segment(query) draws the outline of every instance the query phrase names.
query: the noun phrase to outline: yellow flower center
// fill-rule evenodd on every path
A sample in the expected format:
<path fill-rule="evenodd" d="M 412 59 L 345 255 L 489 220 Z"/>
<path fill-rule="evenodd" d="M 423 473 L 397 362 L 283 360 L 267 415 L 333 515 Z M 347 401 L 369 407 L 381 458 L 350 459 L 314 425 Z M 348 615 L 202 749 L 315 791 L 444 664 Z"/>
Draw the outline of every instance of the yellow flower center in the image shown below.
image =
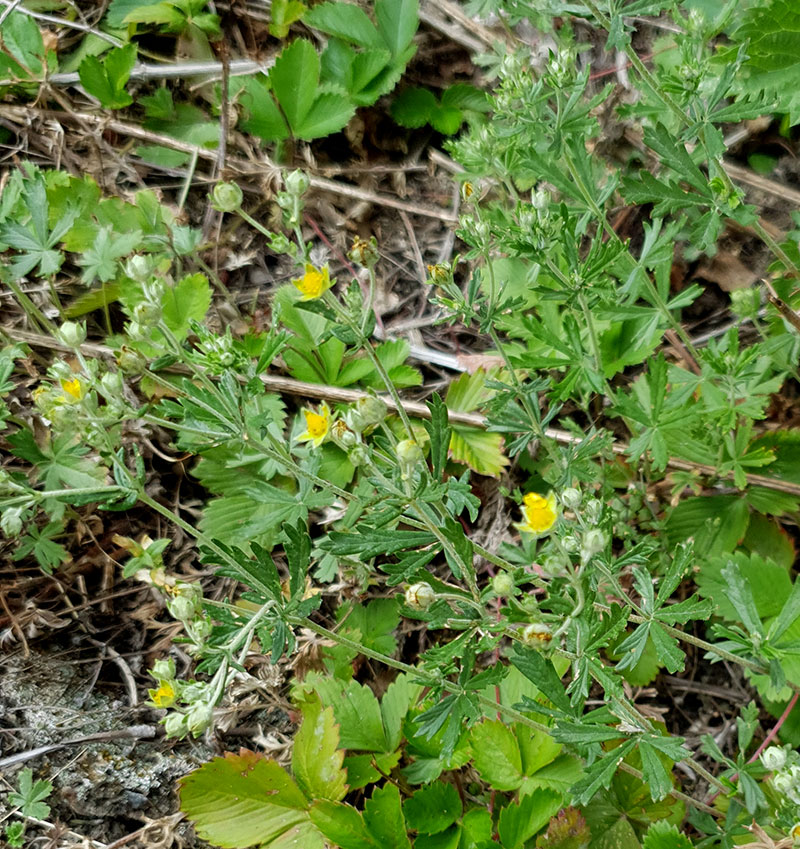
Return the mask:
<path fill-rule="evenodd" d="M 314 439 L 319 439 L 325 436 L 328 430 L 328 421 L 326 416 L 310 411 L 304 411 L 307 433 Z"/>
<path fill-rule="evenodd" d="M 556 521 L 556 514 L 554 502 L 551 498 L 545 498 L 535 493 L 529 493 L 524 496 L 524 506 L 522 510 L 526 525 L 533 533 L 542 533 L 550 529 Z"/>
<path fill-rule="evenodd" d="M 69 381 L 60 380 L 61 387 L 64 393 L 74 400 L 79 401 L 83 396 L 83 388 L 81 382 L 77 377 Z"/>
<path fill-rule="evenodd" d="M 176 694 L 173 685 L 168 681 L 162 681 L 158 689 L 150 691 L 151 701 L 158 707 L 168 707 L 174 702 Z"/>
<path fill-rule="evenodd" d="M 302 295 L 304 300 L 309 300 L 318 298 L 325 292 L 329 285 L 329 277 L 327 267 L 319 270 L 312 265 L 308 264 L 305 267 L 305 272 L 303 276 L 293 281 L 295 287 L 299 290 Z"/>

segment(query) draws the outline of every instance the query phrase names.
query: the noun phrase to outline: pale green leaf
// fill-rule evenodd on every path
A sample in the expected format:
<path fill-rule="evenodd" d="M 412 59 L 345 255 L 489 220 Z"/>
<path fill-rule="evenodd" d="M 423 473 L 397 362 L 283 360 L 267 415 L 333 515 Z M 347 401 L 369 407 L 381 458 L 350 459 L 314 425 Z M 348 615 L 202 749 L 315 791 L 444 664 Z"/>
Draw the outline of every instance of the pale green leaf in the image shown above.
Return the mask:
<path fill-rule="evenodd" d="M 339 731 L 334 721 L 334 714 L 331 708 L 323 708 L 320 702 L 315 699 L 302 704 L 303 720 L 300 730 L 295 737 L 292 758 L 293 771 L 299 786 L 309 799 L 327 799 L 333 801 L 340 801 L 347 792 L 346 772 L 342 767 L 344 751 L 339 749 Z"/>

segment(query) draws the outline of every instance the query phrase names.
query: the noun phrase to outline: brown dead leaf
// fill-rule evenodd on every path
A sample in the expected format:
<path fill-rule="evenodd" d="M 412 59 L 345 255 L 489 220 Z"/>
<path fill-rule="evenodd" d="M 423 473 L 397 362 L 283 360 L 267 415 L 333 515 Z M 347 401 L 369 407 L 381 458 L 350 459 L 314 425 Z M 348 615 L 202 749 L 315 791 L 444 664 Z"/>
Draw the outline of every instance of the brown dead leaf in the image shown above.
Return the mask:
<path fill-rule="evenodd" d="M 758 278 L 757 274 L 747 267 L 736 255 L 729 252 L 720 252 L 699 266 L 696 275 L 704 279 L 716 283 L 725 293 L 740 289 L 752 287 Z"/>

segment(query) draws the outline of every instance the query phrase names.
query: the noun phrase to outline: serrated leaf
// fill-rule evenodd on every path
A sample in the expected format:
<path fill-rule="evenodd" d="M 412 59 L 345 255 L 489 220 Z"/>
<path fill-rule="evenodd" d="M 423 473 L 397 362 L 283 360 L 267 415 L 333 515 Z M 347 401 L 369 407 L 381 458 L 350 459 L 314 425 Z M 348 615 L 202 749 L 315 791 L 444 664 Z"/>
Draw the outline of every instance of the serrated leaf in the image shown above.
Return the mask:
<path fill-rule="evenodd" d="M 137 58 L 137 49 L 135 44 L 131 43 L 119 48 L 113 48 L 104 58 L 102 62 L 94 56 L 87 56 L 79 65 L 79 76 L 82 84 L 88 93 L 100 100 L 102 106 L 113 109 L 120 109 L 131 104 L 133 99 L 124 88 L 128 80 Z"/>
<path fill-rule="evenodd" d="M 37 76 L 43 72 L 44 45 L 41 32 L 35 21 L 28 15 L 15 10 L 11 6 L 11 12 L 4 20 L 0 31 L 4 48 L 13 56 L 28 75 Z"/>
<path fill-rule="evenodd" d="M 339 731 L 331 708 L 323 708 L 320 702 L 315 699 L 302 703 L 303 722 L 300 729 L 295 737 L 292 755 L 292 768 L 299 787 L 309 799 L 324 799 L 339 802 L 347 793 L 346 772 L 342 767 L 344 751 L 339 749 Z"/>
<path fill-rule="evenodd" d="M 292 130 L 296 135 L 306 118 L 316 97 L 319 78 L 319 56 L 311 43 L 304 39 L 297 39 L 281 52 L 269 74 L 270 85 Z"/>
<path fill-rule="evenodd" d="M 393 57 L 398 57 L 409 47 L 418 27 L 418 15 L 419 7 L 418 0 L 375 0 L 375 13 L 379 32 L 386 46 L 391 52 Z"/>
<path fill-rule="evenodd" d="M 342 94 L 327 92 L 319 95 L 314 101 L 310 110 L 298 124 L 293 126 L 294 134 L 298 138 L 308 141 L 329 135 L 342 129 L 350 120 L 355 113 L 355 106 L 349 99 Z"/>
<path fill-rule="evenodd" d="M 184 277 L 174 286 L 166 290 L 162 300 L 162 319 L 178 340 L 182 340 L 187 336 L 192 321 L 202 322 L 205 317 L 211 302 L 211 289 L 208 279 L 202 274 L 198 273 Z"/>
<path fill-rule="evenodd" d="M 307 9 L 304 3 L 299 0 L 272 0 L 270 11 L 271 19 L 269 26 L 269 30 L 270 34 L 279 39 L 285 38 L 291 25 L 302 18 Z"/>
<path fill-rule="evenodd" d="M 313 7 L 305 16 L 305 23 L 328 34 L 365 48 L 381 48 L 386 46 L 377 29 L 364 10 L 352 3 L 338 2 L 324 2 Z"/>
<path fill-rule="evenodd" d="M 209 762 L 182 779 L 180 783 L 181 808 L 194 823 L 199 836 L 223 847 L 244 847 L 266 844 L 307 820 L 307 800 L 290 776 L 274 761 L 254 752 L 243 749 L 238 754 L 230 753 Z"/>
<path fill-rule="evenodd" d="M 643 849 L 692 849 L 693 845 L 692 841 L 678 830 L 677 826 L 666 821 L 656 822 L 651 824 L 644 838 Z"/>
<path fill-rule="evenodd" d="M 346 683 L 338 679 L 327 677 L 321 677 L 314 682 L 314 688 L 325 706 L 330 706 L 333 710 L 335 719 L 339 727 L 339 744 L 343 749 L 371 752 L 388 752 L 391 748 L 384 732 L 383 720 L 379 703 L 369 687 L 352 680 Z"/>
<path fill-rule="evenodd" d="M 506 791 L 514 790 L 520 786 L 523 779 L 521 755 L 518 742 L 509 728 L 503 722 L 486 720 L 473 726 L 470 735 L 474 764 L 482 779 L 495 789 Z"/>
<path fill-rule="evenodd" d="M 319 800 L 311 808 L 309 812 L 310 818 L 323 835 L 335 844 L 340 849 L 380 849 L 370 836 L 361 813 L 351 806 L 342 803 L 323 800 Z"/>
<path fill-rule="evenodd" d="M 489 432 L 476 428 L 458 424 L 452 426 L 452 432 L 449 449 L 451 458 L 457 462 L 465 463 L 476 472 L 483 475 L 497 477 L 510 462 L 503 452 L 504 441 L 502 434 Z"/>
<path fill-rule="evenodd" d="M 395 784 L 388 782 L 381 788 L 376 788 L 371 797 L 365 804 L 363 817 L 371 836 L 382 849 L 411 849 L 411 844 L 408 837 L 406 824 L 402 811 L 399 790 Z"/>
<path fill-rule="evenodd" d="M 551 817 L 557 813 L 563 803 L 562 795 L 551 790 L 537 789 L 522 798 L 519 802 L 510 804 L 502 809 L 499 816 L 498 831 L 504 849 L 518 849 L 522 846 L 550 821 Z"/>
<path fill-rule="evenodd" d="M 430 122 L 435 111 L 439 109 L 439 105 L 433 93 L 427 89 L 412 87 L 404 90 L 393 100 L 390 110 L 393 119 L 403 127 L 412 128 L 419 128 Z"/>
<path fill-rule="evenodd" d="M 417 791 L 404 802 L 403 809 L 408 827 L 422 834 L 432 835 L 444 831 L 460 817 L 462 812 L 462 804 L 457 789 L 451 784 L 439 781 Z"/>

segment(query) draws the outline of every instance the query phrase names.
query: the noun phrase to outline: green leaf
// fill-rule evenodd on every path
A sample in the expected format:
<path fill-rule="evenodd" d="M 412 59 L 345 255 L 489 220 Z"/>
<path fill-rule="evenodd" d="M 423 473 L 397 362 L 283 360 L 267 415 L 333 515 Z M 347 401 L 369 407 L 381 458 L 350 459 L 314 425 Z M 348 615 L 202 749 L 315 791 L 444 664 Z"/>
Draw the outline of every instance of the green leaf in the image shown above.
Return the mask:
<path fill-rule="evenodd" d="M 545 657 L 538 651 L 515 643 L 514 649 L 515 653 L 511 658 L 512 664 L 530 681 L 558 708 L 566 713 L 572 713 L 573 709 L 560 678 L 551 660 Z"/>
<path fill-rule="evenodd" d="M 409 47 L 418 27 L 418 0 L 375 0 L 375 13 L 379 32 L 385 44 L 391 52 L 393 57 L 397 58 Z"/>
<path fill-rule="evenodd" d="M 716 614 L 730 621 L 740 621 L 738 614 L 727 594 L 727 585 L 721 574 L 723 568 L 732 560 L 737 563 L 740 575 L 750 588 L 759 618 L 765 620 L 776 617 L 792 592 L 792 582 L 786 568 L 757 554 L 748 555 L 739 550 L 730 555 L 717 556 L 701 562 L 699 572 L 694 576 L 700 595 L 713 601 Z"/>
<path fill-rule="evenodd" d="M 137 59 L 137 49 L 135 44 L 131 43 L 123 47 L 111 49 L 101 62 L 94 56 L 87 56 L 81 63 L 79 70 L 80 80 L 87 92 L 100 100 L 102 106 L 113 109 L 123 108 L 133 103 L 133 98 L 124 90 Z"/>
<path fill-rule="evenodd" d="M 44 45 L 42 35 L 36 22 L 28 15 L 15 10 L 11 7 L 11 14 L 6 17 L 0 30 L 4 47 L 30 76 L 37 77 L 43 72 L 44 64 Z"/>
<path fill-rule="evenodd" d="M 763 626 L 759 616 L 752 590 L 742 574 L 737 562 L 733 560 L 729 560 L 725 567 L 721 571 L 721 577 L 726 582 L 727 596 L 736 611 L 739 620 L 751 634 L 764 636 Z"/>
<path fill-rule="evenodd" d="M 399 790 L 395 784 L 387 782 L 382 788 L 376 788 L 371 797 L 365 804 L 363 817 L 371 836 L 382 849 L 412 849 L 407 833 L 407 829 L 401 806 Z"/>
<path fill-rule="evenodd" d="M 205 764 L 180 781 L 181 810 L 194 822 L 197 835 L 220 846 L 236 848 L 267 844 L 298 826 L 308 821 L 307 800 L 290 776 L 276 762 L 262 755 L 242 749 L 239 754 L 228 753 Z"/>
<path fill-rule="evenodd" d="M 666 821 L 656 822 L 651 824 L 644 838 L 643 849 L 692 849 L 693 845 L 692 841 L 678 830 L 677 826 Z"/>
<path fill-rule="evenodd" d="M 304 19 L 305 23 L 328 34 L 365 48 L 381 48 L 385 46 L 380 34 L 364 10 L 352 3 L 336 2 L 324 2 L 313 7 L 306 15 Z"/>
<path fill-rule="evenodd" d="M 272 0 L 270 11 L 271 15 L 271 20 L 269 26 L 269 30 L 270 34 L 277 38 L 281 39 L 285 38 L 291 25 L 302 18 L 307 9 L 304 3 L 299 0 Z"/>
<path fill-rule="evenodd" d="M 179 341 L 183 340 L 188 334 L 192 321 L 202 322 L 205 317 L 211 302 L 211 288 L 208 280 L 201 272 L 183 277 L 175 286 L 167 289 L 162 300 L 162 319 Z"/>
<path fill-rule="evenodd" d="M 319 95 L 314 101 L 312 107 L 299 124 L 293 126 L 295 137 L 308 141 L 326 136 L 338 131 L 346 125 L 355 113 L 355 107 L 351 101 L 343 95 L 331 92 L 326 92 Z"/>
<path fill-rule="evenodd" d="M 290 126 L 295 133 L 302 124 L 309 112 L 316 96 L 319 79 L 319 56 L 311 43 L 304 39 L 297 39 L 281 52 L 269 74 L 269 80 L 276 97 Z"/>
<path fill-rule="evenodd" d="M 386 738 L 379 702 L 368 686 L 353 681 L 345 682 L 325 676 L 314 681 L 314 687 L 324 705 L 332 707 L 335 719 L 339 727 L 339 744 L 343 749 L 371 752 L 387 752 L 392 748 Z"/>
<path fill-rule="evenodd" d="M 768 639 L 772 641 L 777 641 L 793 625 L 800 615 L 800 580 L 795 580 L 792 586 L 791 592 L 777 617 L 770 626 L 768 633 Z"/>
<path fill-rule="evenodd" d="M 8 794 L 8 800 L 12 806 L 19 807 L 23 816 L 41 819 L 48 817 L 50 812 L 50 806 L 43 801 L 52 793 L 53 786 L 51 782 L 43 780 L 33 781 L 31 769 L 26 767 L 20 771 L 18 779 L 18 791 L 13 791 Z"/>
<path fill-rule="evenodd" d="M 449 449 L 451 458 L 456 461 L 467 465 L 479 474 L 494 477 L 498 477 L 504 468 L 509 465 L 509 461 L 503 452 L 504 441 L 502 434 L 492 433 L 465 425 L 457 424 L 452 426 L 452 432 Z"/>
<path fill-rule="evenodd" d="M 439 105 L 433 93 L 428 90 L 417 87 L 412 87 L 404 90 L 393 100 L 390 110 L 393 119 L 403 127 L 412 128 L 419 128 L 430 122 L 435 111 L 439 110 Z"/>
<path fill-rule="evenodd" d="M 303 721 L 300 730 L 295 737 L 292 755 L 292 768 L 298 784 L 307 797 L 314 800 L 323 799 L 339 802 L 347 793 L 346 772 L 342 767 L 344 752 L 338 749 L 339 739 L 339 731 L 334 721 L 334 714 L 331 708 L 323 708 L 319 701 L 311 700 L 302 704 Z"/>
<path fill-rule="evenodd" d="M 790 125 L 800 123 L 800 98 L 796 83 L 800 72 L 800 11 L 792 0 L 773 0 L 754 5 L 745 12 L 741 25 L 733 35 L 737 42 L 747 44 L 748 57 L 743 67 L 745 73 L 744 86 L 747 92 L 766 94 L 777 98 L 780 111 L 788 112 Z"/>
<path fill-rule="evenodd" d="M 695 552 L 701 555 L 710 556 L 732 551 L 745 535 L 749 520 L 749 512 L 746 501 L 739 496 L 729 495 L 690 497 L 680 502 L 670 513 L 664 526 L 669 545 L 673 547 L 691 537 L 695 538 Z"/>
<path fill-rule="evenodd" d="M 659 752 L 644 739 L 640 741 L 638 750 L 641 758 L 643 779 L 649 787 L 652 800 L 657 802 L 665 798 L 672 789 L 672 783 L 660 756 Z"/>
<path fill-rule="evenodd" d="M 379 845 L 373 841 L 367 830 L 363 817 L 359 811 L 349 805 L 325 800 L 321 800 L 314 803 L 309 812 L 311 821 L 325 837 L 341 849 L 379 849 Z"/>
<path fill-rule="evenodd" d="M 520 786 L 523 779 L 521 755 L 518 742 L 511 730 L 503 722 L 485 720 L 471 728 L 470 737 L 475 768 L 484 780 L 494 789 L 506 791 L 514 790 Z"/>
<path fill-rule="evenodd" d="M 546 789 L 537 789 L 517 802 L 506 806 L 500 812 L 498 830 L 504 849 L 518 849 L 546 825 L 562 806 L 563 802 L 561 794 Z"/>
<path fill-rule="evenodd" d="M 423 689 L 422 685 L 411 681 L 410 677 L 404 673 L 398 676 L 387 689 L 381 701 L 381 710 L 384 728 L 389 750 L 393 750 L 399 746 L 402 738 L 402 729 L 403 721 L 411 708 L 415 707 Z"/>
<path fill-rule="evenodd" d="M 267 142 L 279 141 L 288 137 L 289 133 L 286 122 L 271 93 L 269 82 L 266 78 L 261 76 L 245 78 L 241 102 L 248 115 L 238 123 L 241 129 L 258 137 Z"/>
<path fill-rule="evenodd" d="M 462 812 L 462 805 L 460 797 L 455 787 L 451 784 L 442 781 L 438 781 L 417 791 L 404 803 L 403 809 L 408 827 L 422 834 L 432 835 L 444 831 L 460 817 Z"/>
<path fill-rule="evenodd" d="M 424 421 L 424 425 L 429 435 L 430 441 L 430 456 L 432 467 L 432 474 L 435 481 L 441 480 L 442 474 L 447 458 L 448 448 L 450 441 L 451 430 L 448 424 L 448 409 L 437 392 L 427 403 L 431 416 L 430 421 Z"/>

